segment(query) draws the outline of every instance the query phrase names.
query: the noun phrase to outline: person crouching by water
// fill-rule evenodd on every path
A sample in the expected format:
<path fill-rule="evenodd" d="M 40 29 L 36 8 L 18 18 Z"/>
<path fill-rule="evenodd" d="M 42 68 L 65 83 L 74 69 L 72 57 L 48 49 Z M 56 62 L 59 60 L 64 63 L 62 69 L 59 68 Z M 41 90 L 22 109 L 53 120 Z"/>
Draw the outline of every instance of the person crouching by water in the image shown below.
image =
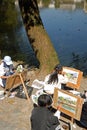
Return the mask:
<path fill-rule="evenodd" d="M 5 88 L 6 82 L 6 78 L 7 80 L 8 76 L 14 74 L 14 70 L 13 63 L 10 56 L 5 56 L 4 59 L 3 59 L 1 64 L 0 65 L 0 86 L 4 88 Z"/>
<path fill-rule="evenodd" d="M 54 88 L 56 87 L 60 89 L 61 89 L 61 85 L 64 84 L 66 84 L 68 82 L 68 78 L 64 75 L 62 69 L 63 71 L 63 67 L 59 64 L 54 67 L 54 72 L 50 74 L 45 77 L 45 81 L 43 82 L 45 82 L 44 87 L 44 92 L 48 93 L 49 94 L 53 94 L 54 92 Z"/>
<path fill-rule="evenodd" d="M 38 106 L 33 109 L 32 112 L 30 119 L 31 121 L 31 130 L 61 130 L 60 124 L 58 118 L 55 116 L 53 114 L 48 108 L 50 107 L 52 103 L 52 99 L 50 95 L 44 94 L 43 94 L 39 96 L 38 99 Z"/>

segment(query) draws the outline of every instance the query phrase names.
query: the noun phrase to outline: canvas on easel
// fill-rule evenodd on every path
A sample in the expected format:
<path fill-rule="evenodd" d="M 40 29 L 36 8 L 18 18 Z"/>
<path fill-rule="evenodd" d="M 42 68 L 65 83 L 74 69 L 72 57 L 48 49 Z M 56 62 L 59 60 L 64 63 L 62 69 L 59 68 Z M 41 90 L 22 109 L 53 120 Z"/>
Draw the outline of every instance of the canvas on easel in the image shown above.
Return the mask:
<path fill-rule="evenodd" d="M 81 113 L 82 109 L 82 107 L 84 100 L 78 96 L 75 95 L 69 92 L 56 88 L 55 88 L 54 92 L 53 101 L 53 107 L 56 109 L 58 109 L 58 106 L 62 106 L 60 107 L 60 111 L 64 113 L 72 118 L 77 119 L 75 120 L 80 120 Z"/>
<path fill-rule="evenodd" d="M 76 90 L 79 89 L 81 83 L 82 75 L 83 77 L 83 72 L 81 72 L 81 71 L 74 68 L 67 67 L 63 67 L 63 73 L 65 73 L 65 74 L 68 79 L 68 83 L 65 85 L 71 88 L 76 89 Z"/>
<path fill-rule="evenodd" d="M 12 89 L 16 88 L 20 85 L 23 85 L 23 88 L 25 92 L 26 96 L 28 100 L 29 101 L 30 101 L 29 98 L 27 90 L 24 83 L 26 81 L 27 77 L 27 71 L 23 71 L 22 73 L 16 73 L 8 77 L 6 81 L 5 92 L 8 91 L 8 97 Z"/>

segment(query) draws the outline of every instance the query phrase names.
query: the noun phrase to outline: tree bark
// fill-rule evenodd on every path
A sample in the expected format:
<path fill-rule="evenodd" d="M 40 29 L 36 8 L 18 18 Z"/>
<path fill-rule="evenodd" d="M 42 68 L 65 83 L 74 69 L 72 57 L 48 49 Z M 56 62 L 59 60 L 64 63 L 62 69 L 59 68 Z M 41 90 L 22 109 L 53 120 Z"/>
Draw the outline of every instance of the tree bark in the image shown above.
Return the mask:
<path fill-rule="evenodd" d="M 59 63 L 58 57 L 56 52 L 48 35 L 44 28 L 42 21 L 40 17 L 39 11 L 38 7 L 37 2 L 36 0 L 19 0 L 20 9 L 21 9 L 22 16 L 26 31 L 27 31 L 27 34 L 32 47 L 40 64 L 39 63 L 39 68 L 41 71 L 39 72 L 43 72 L 43 70 L 45 74 L 50 73 L 48 72 L 52 71 L 54 66 Z"/>

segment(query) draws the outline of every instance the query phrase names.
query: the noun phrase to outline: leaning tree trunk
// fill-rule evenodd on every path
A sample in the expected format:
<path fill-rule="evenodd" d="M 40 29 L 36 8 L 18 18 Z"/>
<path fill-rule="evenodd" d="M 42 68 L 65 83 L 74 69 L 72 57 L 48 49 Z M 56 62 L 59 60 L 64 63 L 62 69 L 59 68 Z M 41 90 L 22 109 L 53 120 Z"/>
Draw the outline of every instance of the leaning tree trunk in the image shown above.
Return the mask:
<path fill-rule="evenodd" d="M 42 72 L 44 71 L 44 72 L 48 73 L 52 70 L 56 63 L 57 64 L 59 62 L 56 52 L 52 44 L 48 35 L 45 30 L 41 19 L 40 16 L 38 7 L 37 2 L 36 0 L 19 0 L 19 3 L 23 19 L 24 24 L 26 29 L 29 40 L 34 51 L 38 60 L 39 60 L 40 64 L 40 66 L 39 67 Z"/>

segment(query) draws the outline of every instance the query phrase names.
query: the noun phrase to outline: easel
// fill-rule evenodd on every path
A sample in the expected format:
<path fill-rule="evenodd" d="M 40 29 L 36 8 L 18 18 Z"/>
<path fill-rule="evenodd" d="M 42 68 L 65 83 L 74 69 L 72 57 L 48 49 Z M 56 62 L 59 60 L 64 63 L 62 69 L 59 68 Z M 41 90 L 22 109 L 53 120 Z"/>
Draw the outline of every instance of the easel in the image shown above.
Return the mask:
<path fill-rule="evenodd" d="M 25 86 L 24 81 L 26 81 L 26 78 L 27 72 L 25 71 L 21 73 L 16 73 L 13 75 L 8 77 L 6 81 L 5 93 L 8 89 L 8 96 L 13 88 L 17 88 L 18 86 L 22 84 L 23 86 L 24 91 L 28 100 L 29 101 L 30 101 L 27 90 Z"/>
<path fill-rule="evenodd" d="M 54 91 L 53 102 L 53 106 L 54 108 L 59 110 L 60 111 L 65 115 L 61 116 L 61 120 L 65 122 L 70 125 L 70 126 L 69 130 L 72 130 L 73 128 L 74 119 L 79 120 L 80 120 L 81 113 L 82 107 L 82 105 L 84 101 L 82 98 L 71 93 L 57 88 L 55 88 Z M 71 108 L 71 110 L 66 108 L 66 107 L 63 106 L 62 108 L 62 105 L 65 104 L 65 106 L 70 106 L 67 108 Z M 60 103 L 61 105 L 60 109 L 58 105 Z M 69 99 L 70 99 L 70 97 L 74 100 L 68 100 Z M 66 100 L 67 99 L 68 102 L 67 104 Z M 70 102 L 70 101 L 72 102 L 72 106 Z M 65 94 L 65 97 L 64 96 Z M 69 98 L 67 98 L 66 97 L 67 97 Z M 70 118 L 67 118 L 68 117 Z"/>
<path fill-rule="evenodd" d="M 75 81 L 75 82 L 71 82 L 70 79 L 69 82 L 66 84 L 67 87 L 72 88 L 74 92 L 75 91 L 79 89 L 81 83 L 81 80 L 83 75 L 83 72 L 74 68 L 70 68 L 70 67 L 63 67 L 63 71 L 65 74 L 71 75 L 71 77 L 72 77 L 72 75 L 74 76 L 74 74 L 76 74 L 76 76 L 74 78 L 72 78 L 73 79 L 73 81 Z M 80 117 L 79 116 L 81 114 L 81 111 L 78 111 L 78 114 L 75 113 L 75 115 L 73 117 L 72 114 L 70 114 L 70 120 L 67 121 L 70 123 L 70 127 L 69 130 L 72 130 L 73 128 L 74 119 L 79 119 Z M 78 99 L 78 105 L 77 108 L 82 109 L 82 106 L 80 106 L 80 102 L 82 104 L 83 100 Z M 63 119 L 64 121 L 67 120 L 66 118 L 64 119 L 64 118 Z M 69 113 L 67 113 L 64 111 L 65 113 L 69 115 Z M 77 77 L 77 80 L 76 80 Z M 72 73 L 72 75 L 71 74 Z M 67 76 L 67 75 L 66 75 Z M 78 76 L 77 75 L 78 75 Z M 57 94 L 56 95 L 57 95 Z M 77 111 L 77 110 L 76 111 Z"/>
<path fill-rule="evenodd" d="M 73 125 L 74 119 L 72 117 L 71 120 L 70 120 L 66 118 L 61 116 L 59 120 L 65 123 L 69 126 L 69 130 L 73 130 Z"/>
<path fill-rule="evenodd" d="M 21 82 L 23 86 L 25 93 L 27 97 L 28 101 L 30 101 L 27 91 L 26 87 L 25 86 L 23 79 L 21 74 L 19 74 Z"/>

